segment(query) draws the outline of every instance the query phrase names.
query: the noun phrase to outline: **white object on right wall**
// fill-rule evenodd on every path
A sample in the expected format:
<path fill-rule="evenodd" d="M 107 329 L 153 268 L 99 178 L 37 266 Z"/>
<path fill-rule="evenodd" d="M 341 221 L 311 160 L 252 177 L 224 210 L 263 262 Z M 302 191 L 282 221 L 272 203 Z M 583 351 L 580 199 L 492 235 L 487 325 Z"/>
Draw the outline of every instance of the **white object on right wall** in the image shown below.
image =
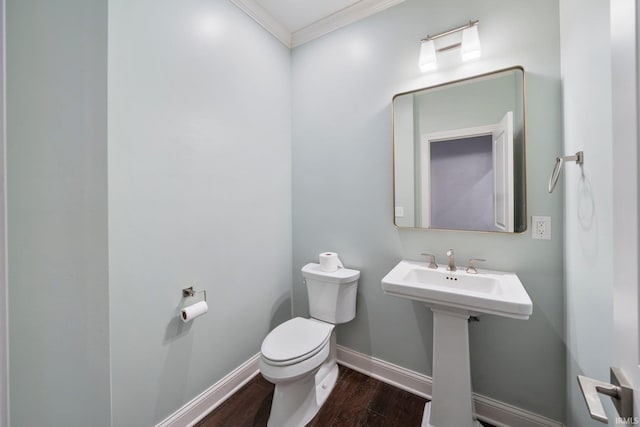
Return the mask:
<path fill-rule="evenodd" d="M 531 228 L 532 232 L 532 239 L 551 240 L 551 216 L 532 216 Z"/>

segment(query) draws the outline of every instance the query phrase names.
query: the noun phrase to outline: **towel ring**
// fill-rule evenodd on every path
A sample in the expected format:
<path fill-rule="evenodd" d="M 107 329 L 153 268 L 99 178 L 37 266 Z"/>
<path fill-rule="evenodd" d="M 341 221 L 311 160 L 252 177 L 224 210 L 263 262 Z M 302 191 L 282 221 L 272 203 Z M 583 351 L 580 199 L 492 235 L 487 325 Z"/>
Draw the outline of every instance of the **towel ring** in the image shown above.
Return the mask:
<path fill-rule="evenodd" d="M 548 192 L 551 193 L 553 192 L 555 188 L 565 161 L 575 161 L 577 165 L 582 165 L 584 162 L 584 156 L 583 151 L 578 151 L 575 155 L 569 156 L 565 156 L 557 157 L 555 165 L 549 181 L 548 188 Z"/>

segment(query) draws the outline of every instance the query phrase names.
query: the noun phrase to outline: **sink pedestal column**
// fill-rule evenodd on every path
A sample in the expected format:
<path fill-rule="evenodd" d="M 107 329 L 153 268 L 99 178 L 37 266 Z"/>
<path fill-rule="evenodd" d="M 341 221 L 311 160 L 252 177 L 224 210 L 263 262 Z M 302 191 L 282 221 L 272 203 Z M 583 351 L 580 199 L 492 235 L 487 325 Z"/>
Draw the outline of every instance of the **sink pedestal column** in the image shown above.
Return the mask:
<path fill-rule="evenodd" d="M 469 350 L 468 320 L 470 316 L 467 312 L 429 307 L 433 313 L 433 364 L 432 401 L 426 404 L 421 427 L 481 427 L 480 423 L 473 418 L 473 408 L 471 386 Z"/>

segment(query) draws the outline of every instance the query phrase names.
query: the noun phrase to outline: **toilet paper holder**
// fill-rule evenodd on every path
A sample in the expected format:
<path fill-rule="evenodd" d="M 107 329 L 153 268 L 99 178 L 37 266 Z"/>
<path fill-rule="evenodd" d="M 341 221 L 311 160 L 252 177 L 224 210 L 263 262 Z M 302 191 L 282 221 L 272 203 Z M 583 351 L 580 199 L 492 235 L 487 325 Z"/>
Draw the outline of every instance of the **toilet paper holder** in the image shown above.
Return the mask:
<path fill-rule="evenodd" d="M 191 297 L 195 297 L 198 294 L 203 293 L 204 295 L 204 299 L 205 303 L 207 301 L 206 290 L 196 291 L 193 286 L 190 287 L 182 289 L 182 294 L 183 298 Z"/>

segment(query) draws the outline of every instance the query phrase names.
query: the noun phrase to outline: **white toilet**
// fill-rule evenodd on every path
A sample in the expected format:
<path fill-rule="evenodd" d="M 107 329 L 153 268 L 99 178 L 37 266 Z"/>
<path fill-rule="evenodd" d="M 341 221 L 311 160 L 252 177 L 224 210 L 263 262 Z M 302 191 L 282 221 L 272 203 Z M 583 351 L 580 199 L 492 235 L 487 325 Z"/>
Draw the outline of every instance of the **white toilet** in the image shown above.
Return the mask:
<path fill-rule="evenodd" d="M 264 340 L 261 349 L 260 371 L 263 377 L 275 385 L 275 390 L 267 427 L 302 427 L 314 417 L 334 387 L 338 374 L 334 325 L 351 321 L 355 316 L 357 282 L 361 272 L 355 270 L 340 268 L 334 272 L 322 271 L 319 264 L 310 263 L 301 268 L 308 290 L 309 304 L 311 319 L 297 317 L 283 323 L 270 332 Z"/>

